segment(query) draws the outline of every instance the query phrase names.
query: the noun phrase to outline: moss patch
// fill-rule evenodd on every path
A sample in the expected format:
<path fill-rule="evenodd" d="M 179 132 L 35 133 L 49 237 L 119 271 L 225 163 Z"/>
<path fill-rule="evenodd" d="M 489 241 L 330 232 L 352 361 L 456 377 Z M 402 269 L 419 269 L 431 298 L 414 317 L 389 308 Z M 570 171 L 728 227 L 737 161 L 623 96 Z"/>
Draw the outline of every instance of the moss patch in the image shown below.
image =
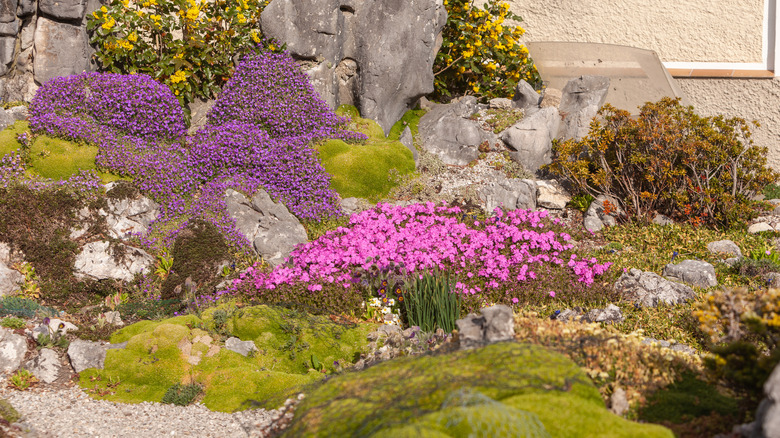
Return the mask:
<path fill-rule="evenodd" d="M 173 264 L 170 272 L 163 284 L 161 292 L 163 299 L 184 298 L 183 291 L 177 295 L 175 291 L 176 287 L 183 284 L 189 276 L 196 285 L 207 285 L 215 280 L 219 264 L 229 259 L 229 250 L 225 239 L 220 233 L 216 226 L 203 220 L 197 219 L 190 221 L 187 227 L 178 234 L 175 241 L 172 254 L 173 258 Z"/>
<path fill-rule="evenodd" d="M 366 345 L 366 334 L 376 327 L 372 325 L 346 326 L 333 323 L 326 318 L 265 306 L 241 309 L 211 308 L 199 318 L 193 315 L 181 316 L 157 322 L 143 321 L 117 331 L 111 338 L 112 343 L 129 342 L 124 350 L 108 350 L 104 370 L 88 369 L 81 373 L 80 385 L 93 395 L 113 401 L 136 403 L 144 401 L 161 401 L 167 390 L 176 384 L 198 384 L 204 388 L 203 403 L 212 410 L 229 412 L 248 407 L 253 400 L 264 406 L 277 407 L 284 399 L 298 391 L 302 385 L 309 384 L 322 378 L 324 374 L 310 370 L 306 364 L 315 353 L 331 371 L 333 361 L 350 362 Z M 215 355 L 208 357 L 208 346 L 194 340 L 214 327 L 213 315 L 216 310 L 230 311 L 231 318 L 226 325 L 231 334 L 243 340 L 254 340 L 259 351 L 248 358 L 223 348 Z M 188 363 L 180 347 L 180 343 L 191 343 L 193 353 L 200 352 L 201 360 L 196 366 Z M 294 359 L 290 355 L 292 350 L 284 345 L 305 345 L 305 349 L 297 350 Z M 280 326 L 300 326 L 296 334 L 291 336 Z M 222 342 L 216 333 L 211 332 L 215 345 Z"/>
<path fill-rule="evenodd" d="M 293 423 L 284 436 L 468 436 L 468 431 L 476 427 L 482 432 L 495 430 L 499 437 L 507 424 L 533 426 L 536 418 L 552 437 L 672 437 L 672 432 L 660 426 L 637 424 L 612 414 L 605 408 L 598 391 L 581 369 L 563 356 L 538 346 L 514 343 L 501 343 L 477 350 L 456 352 L 447 355 L 403 358 L 380 364 L 362 372 L 337 377 L 326 382 L 308 396 L 297 409 Z M 477 402 L 459 397 L 464 389 L 477 396 Z"/>
<path fill-rule="evenodd" d="M 24 132 L 29 132 L 29 123 L 24 121 L 17 121 L 13 124 L 0 132 L 0 156 L 2 156 L 15 151 L 21 147 L 21 143 L 17 139 L 18 135 Z"/>
<path fill-rule="evenodd" d="M 349 115 L 353 118 L 348 129 L 357 130 L 366 134 L 368 138 L 365 144 L 348 144 L 340 140 L 330 140 L 318 146 L 319 156 L 325 170 L 332 175 L 331 187 L 343 197 L 359 197 L 375 201 L 382 199 L 396 184 L 396 175 L 406 175 L 414 171 L 415 167 L 411 151 L 398 141 L 400 130 L 391 131 L 391 136 L 386 139 L 380 126 L 372 120 L 358 117 L 354 108 L 342 107 L 336 112 L 341 115 Z M 412 114 L 408 118 L 413 121 L 416 116 Z"/>

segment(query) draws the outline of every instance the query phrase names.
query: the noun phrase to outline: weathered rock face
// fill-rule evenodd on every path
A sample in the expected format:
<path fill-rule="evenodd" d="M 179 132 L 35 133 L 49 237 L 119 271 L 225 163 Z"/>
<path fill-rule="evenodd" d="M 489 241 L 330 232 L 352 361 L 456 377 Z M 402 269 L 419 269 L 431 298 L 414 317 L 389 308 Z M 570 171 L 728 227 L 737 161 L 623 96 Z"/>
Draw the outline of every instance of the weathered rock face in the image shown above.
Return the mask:
<path fill-rule="evenodd" d="M 691 288 L 683 284 L 674 282 L 666 279 L 652 272 L 645 272 L 632 268 L 628 272 L 623 274 L 616 282 L 614 286 L 616 291 L 620 293 L 627 299 L 643 306 L 650 307 L 654 307 L 661 303 L 671 305 L 680 304 L 695 298 L 695 293 Z"/>
<path fill-rule="evenodd" d="M 44 17 L 38 17 L 34 41 L 35 46 L 34 65 L 34 76 L 36 81 L 42 84 L 55 77 L 72 75 L 91 70 L 89 58 L 89 48 L 87 32 L 83 26 L 54 21 Z"/>
<path fill-rule="evenodd" d="M 562 121 L 558 137 L 564 140 L 573 139 L 581 139 L 588 133 L 590 124 L 593 118 L 604 103 L 609 89 L 609 78 L 600 76 L 582 76 L 582 77 L 570 80 L 564 88 L 559 108 Z"/>
<path fill-rule="evenodd" d="M 54 350 L 47 348 L 43 348 L 38 356 L 25 363 L 24 368 L 29 370 L 38 380 L 47 383 L 52 383 L 57 380 L 60 374 L 61 366 L 58 354 Z"/>
<path fill-rule="evenodd" d="M 513 340 L 514 338 L 514 323 L 513 312 L 508 306 L 500 305 L 495 305 L 481 310 L 481 315 L 471 314 L 462 319 L 455 321 L 458 328 L 461 349 L 467 349 L 478 348 L 492 343 Z"/>
<path fill-rule="evenodd" d="M 491 212 L 497 207 L 501 207 L 506 210 L 523 209 L 536 209 L 537 205 L 537 188 L 536 184 L 533 180 L 525 179 L 505 179 L 491 183 L 480 189 L 479 194 L 480 198 L 485 204 L 485 212 Z"/>
<path fill-rule="evenodd" d="M 552 143 L 559 129 L 560 121 L 558 110 L 552 107 L 548 107 L 535 112 L 525 117 L 519 122 L 501 133 L 500 138 L 510 150 L 510 154 L 513 160 L 521 164 L 530 172 L 537 172 L 542 166 L 551 163 Z"/>
<path fill-rule="evenodd" d="M 39 8 L 40 12 L 59 21 L 81 21 L 85 15 L 87 7 L 87 0 L 38 0 Z"/>
<path fill-rule="evenodd" d="M 307 235 L 305 229 L 296 217 L 292 215 L 282 203 L 274 203 L 264 190 L 259 191 L 251 200 L 242 194 L 232 189 L 226 191 L 225 199 L 228 213 L 236 221 L 238 230 L 251 241 L 256 252 L 273 266 L 282 263 L 296 246 L 307 241 Z"/>
<path fill-rule="evenodd" d="M 600 230 L 605 226 L 613 226 L 617 224 L 617 219 L 624 214 L 618 203 L 617 199 L 601 195 L 592 201 L 584 216 L 584 225 L 587 230 L 595 232 Z"/>
<path fill-rule="evenodd" d="M 77 339 L 70 343 L 67 352 L 72 366 L 75 372 L 80 373 L 86 369 L 91 368 L 103 369 L 107 351 L 107 347 L 99 343 Z"/>
<path fill-rule="evenodd" d="M 27 351 L 27 342 L 25 337 L 11 332 L 4 329 L 0 331 L 0 372 L 11 372 L 17 369 L 21 364 Z"/>
<path fill-rule="evenodd" d="M 478 158 L 479 154 L 478 146 L 484 142 L 491 144 L 497 143 L 498 139 L 493 133 L 482 129 L 477 121 L 469 118 L 481 108 L 474 96 L 467 96 L 462 98 L 457 102 L 449 104 L 436 105 L 420 119 L 418 130 L 423 148 L 437 156 L 446 164 L 463 166 Z"/>
<path fill-rule="evenodd" d="M 437 38 L 446 22 L 446 11 L 441 0 L 365 0 L 358 2 L 350 0 L 274 0 L 264 10 L 261 16 L 261 27 L 264 35 L 286 43 L 292 55 L 306 63 L 307 72 L 316 91 L 333 108 L 343 104 L 356 105 L 363 117 L 377 121 L 387 134 L 394 123 L 423 96 L 433 91 L 433 62 L 438 49 Z"/>
<path fill-rule="evenodd" d="M 707 248 L 711 253 L 718 255 L 722 255 L 738 257 L 743 257 L 740 249 L 733 241 L 729 240 L 720 240 L 708 243 Z"/>
<path fill-rule="evenodd" d="M 0 296 L 6 295 L 18 290 L 24 282 L 24 276 L 18 271 L 10 268 L 0 259 Z"/>

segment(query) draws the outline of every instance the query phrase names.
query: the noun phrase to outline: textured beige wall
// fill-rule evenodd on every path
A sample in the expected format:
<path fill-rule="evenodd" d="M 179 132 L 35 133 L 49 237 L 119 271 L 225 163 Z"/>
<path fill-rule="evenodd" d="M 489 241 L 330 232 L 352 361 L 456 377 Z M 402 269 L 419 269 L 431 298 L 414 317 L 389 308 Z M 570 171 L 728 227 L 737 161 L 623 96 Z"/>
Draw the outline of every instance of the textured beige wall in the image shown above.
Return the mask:
<path fill-rule="evenodd" d="M 755 144 L 768 147 L 769 151 L 768 162 L 774 169 L 780 170 L 780 109 L 780 79 L 677 79 L 678 85 L 689 98 L 698 113 L 704 115 L 713 115 L 722 114 L 732 117 L 741 117 L 749 121 L 757 120 L 762 126 L 753 130 L 753 139 Z"/>
<path fill-rule="evenodd" d="M 527 30 L 525 41 L 566 41 L 620 44 L 655 50 L 664 62 L 762 62 L 763 17 L 764 0 L 513 0 L 508 0 L 512 11 L 523 18 L 522 26 Z"/>

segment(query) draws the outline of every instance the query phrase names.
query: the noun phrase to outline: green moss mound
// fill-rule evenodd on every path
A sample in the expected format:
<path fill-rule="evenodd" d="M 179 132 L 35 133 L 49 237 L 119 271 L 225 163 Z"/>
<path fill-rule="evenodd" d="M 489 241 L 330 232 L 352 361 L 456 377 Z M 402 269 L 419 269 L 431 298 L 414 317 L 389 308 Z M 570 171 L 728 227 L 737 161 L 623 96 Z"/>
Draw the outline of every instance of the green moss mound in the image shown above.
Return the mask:
<path fill-rule="evenodd" d="M 39 135 L 32 142 L 29 154 L 29 161 L 28 174 L 56 180 L 65 179 L 75 174 L 80 170 L 93 171 L 101 178 L 104 183 L 122 179 L 122 177 L 97 170 L 95 158 L 99 150 L 97 146 L 81 144 L 75 142 L 43 135 Z M 29 123 L 25 121 L 18 121 L 0 132 L 0 156 L 19 150 L 22 145 L 17 139 L 18 134 L 27 132 L 28 136 L 32 137 L 29 128 Z"/>
<path fill-rule="evenodd" d="M 598 391 L 581 369 L 564 356 L 538 346 L 514 343 L 502 343 L 471 351 L 460 351 L 445 355 L 403 358 L 383 363 L 363 371 L 333 378 L 309 394 L 297 409 L 293 423 L 284 436 L 454 437 L 459 436 L 607 437 L 672 437 L 671 431 L 660 426 L 634 423 L 613 414 L 606 409 Z M 526 431 L 526 435 L 517 435 L 517 431 Z"/>
<path fill-rule="evenodd" d="M 366 345 L 366 335 L 376 326 L 339 324 L 323 316 L 314 316 L 281 308 L 259 306 L 239 309 L 225 305 L 205 311 L 201 318 L 194 315 L 179 316 L 161 321 L 142 321 L 119 330 L 110 338 L 113 343 L 128 342 L 126 349 L 108 350 L 104 370 L 88 369 L 80 374 L 80 385 L 92 395 L 112 401 L 134 403 L 146 401 L 161 401 L 169 389 L 176 384 L 196 384 L 204 389 L 203 402 L 211 410 L 230 412 L 247 408 L 254 404 L 275 408 L 304 385 L 319 381 L 326 375 L 310 369 L 311 356 L 316 355 L 329 371 L 333 371 L 333 361 L 350 362 Z M 228 312 L 230 316 L 224 327 L 232 335 L 244 340 L 253 340 L 259 351 L 246 357 L 222 347 L 217 353 L 211 347 L 215 345 L 223 346 L 225 340 L 215 333 L 214 313 L 219 310 Z M 186 359 L 193 356 L 201 358 L 196 365 Z M 206 335 L 214 340 L 209 344 L 200 342 Z M 300 329 L 288 329 L 292 325 Z"/>
<path fill-rule="evenodd" d="M 162 285 L 161 295 L 163 299 L 184 298 L 183 292 L 176 293 L 177 286 L 183 285 L 188 277 L 196 284 L 205 285 L 215 281 L 219 265 L 229 260 L 230 256 L 227 242 L 215 225 L 200 219 L 193 219 L 177 236 L 172 250 L 173 262 L 170 273 Z"/>
<path fill-rule="evenodd" d="M 667 421 L 671 423 L 681 423 L 688 419 L 708 416 L 714 414 L 725 416 L 734 415 L 739 409 L 739 403 L 735 399 L 722 395 L 715 386 L 707 382 L 700 380 L 693 374 L 685 374 L 680 381 L 658 391 L 648 398 L 648 403 L 640 412 L 638 417 L 642 420 L 657 423 Z"/>
<path fill-rule="evenodd" d="M 340 115 L 348 115 L 353 117 L 348 129 L 362 132 L 369 137 L 365 144 L 349 144 L 339 140 L 331 140 L 318 145 L 319 157 L 325 170 L 332 175 L 331 186 L 342 198 L 357 197 L 378 201 L 387 195 L 391 189 L 397 185 L 396 177 L 412 173 L 415 168 L 412 152 L 398 141 L 404 122 L 408 123 L 416 129 L 416 122 L 420 118 L 414 113 L 407 113 L 406 120 L 399 121 L 393 129 L 390 136 L 386 138 L 380 126 L 372 120 L 360 118 L 353 107 L 342 106 L 336 113 Z"/>

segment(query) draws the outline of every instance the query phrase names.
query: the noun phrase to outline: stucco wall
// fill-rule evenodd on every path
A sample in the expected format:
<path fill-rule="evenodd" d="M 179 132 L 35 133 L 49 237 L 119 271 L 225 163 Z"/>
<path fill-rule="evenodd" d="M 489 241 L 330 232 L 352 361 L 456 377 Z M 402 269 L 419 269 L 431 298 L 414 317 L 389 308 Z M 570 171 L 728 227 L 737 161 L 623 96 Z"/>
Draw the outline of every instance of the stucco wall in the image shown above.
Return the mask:
<path fill-rule="evenodd" d="M 655 50 L 664 62 L 762 62 L 763 17 L 764 0 L 524 0 L 507 0 L 513 12 L 522 17 L 527 41 L 570 41 L 620 44 Z"/>
<path fill-rule="evenodd" d="M 688 97 L 698 113 L 704 115 L 713 115 L 722 114 L 732 117 L 741 117 L 749 121 L 756 120 L 762 126 L 753 130 L 753 139 L 755 144 L 769 147 L 769 163 L 775 170 L 780 170 L 780 105 L 780 79 L 775 79 L 677 79 L 678 84 L 682 90 Z"/>

